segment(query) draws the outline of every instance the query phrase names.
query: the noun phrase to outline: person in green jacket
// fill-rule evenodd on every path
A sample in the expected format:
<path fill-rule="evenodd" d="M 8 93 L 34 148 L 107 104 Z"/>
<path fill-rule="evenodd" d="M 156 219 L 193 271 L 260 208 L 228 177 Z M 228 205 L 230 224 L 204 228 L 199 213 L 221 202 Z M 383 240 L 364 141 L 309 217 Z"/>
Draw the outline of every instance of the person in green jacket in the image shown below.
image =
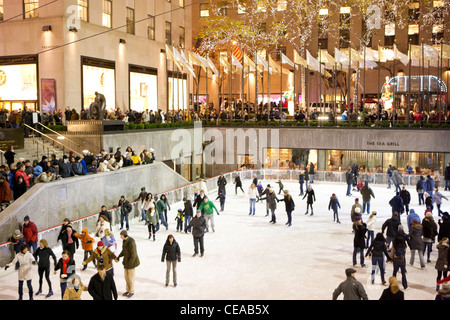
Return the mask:
<path fill-rule="evenodd" d="M 164 200 L 165 199 L 159 198 L 159 201 L 157 196 L 155 196 L 155 200 L 157 200 L 156 205 L 156 209 L 158 213 L 159 219 L 160 219 L 162 224 L 166 227 L 166 230 L 168 230 L 168 224 L 165 218 L 165 215 L 164 215 L 166 208 L 166 204 Z"/>
<path fill-rule="evenodd" d="M 215 232 L 214 227 L 214 214 L 213 216 L 214 211 L 214 209 L 219 216 L 219 213 L 213 202 L 209 200 L 207 196 L 205 196 L 204 199 L 203 203 L 199 206 L 198 210 L 202 211 L 203 209 L 204 214 L 204 218 L 206 222 L 206 232 L 209 232 L 208 225 L 211 224 L 211 228 L 213 232 Z M 211 221 L 210 223 L 208 222 Z"/>
<path fill-rule="evenodd" d="M 140 261 L 138 256 L 137 251 L 135 240 L 128 235 L 127 231 L 121 230 L 120 236 L 123 241 L 123 247 L 121 253 L 116 257 L 118 258 L 114 261 L 118 262 L 121 257 L 123 257 L 123 263 L 124 273 L 126 284 L 126 292 L 122 295 L 131 298 L 134 294 L 134 288 L 135 268 L 140 265 Z"/>

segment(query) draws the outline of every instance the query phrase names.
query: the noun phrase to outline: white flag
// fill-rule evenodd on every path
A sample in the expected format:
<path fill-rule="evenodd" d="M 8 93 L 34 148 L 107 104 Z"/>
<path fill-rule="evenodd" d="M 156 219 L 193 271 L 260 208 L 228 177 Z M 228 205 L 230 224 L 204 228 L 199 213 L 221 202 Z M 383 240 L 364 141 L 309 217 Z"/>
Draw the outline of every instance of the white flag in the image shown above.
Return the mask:
<path fill-rule="evenodd" d="M 283 64 L 287 64 L 291 66 L 292 67 L 294 67 L 294 63 L 284 54 L 281 51 L 281 63 Z"/>
<path fill-rule="evenodd" d="M 403 65 L 408 65 L 409 61 L 409 57 L 405 54 L 402 53 L 398 50 L 396 45 L 394 43 L 394 55 L 395 59 L 396 59 L 400 60 Z"/>

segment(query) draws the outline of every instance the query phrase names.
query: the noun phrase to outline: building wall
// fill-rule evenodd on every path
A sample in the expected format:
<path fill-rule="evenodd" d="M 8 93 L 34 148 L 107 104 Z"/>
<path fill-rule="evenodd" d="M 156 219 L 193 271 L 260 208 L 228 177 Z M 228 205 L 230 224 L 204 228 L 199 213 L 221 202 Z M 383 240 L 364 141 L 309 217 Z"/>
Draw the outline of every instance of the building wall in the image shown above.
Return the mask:
<path fill-rule="evenodd" d="M 129 77 L 128 68 L 130 64 L 158 69 L 158 87 L 157 91 L 158 107 L 165 110 L 167 103 L 167 89 L 166 57 L 160 50 L 164 48 L 165 38 L 165 21 L 172 22 L 172 44 L 178 46 L 179 42 L 179 25 L 186 28 L 185 42 L 189 45 L 192 41 L 190 28 L 191 12 L 188 0 L 184 9 L 180 9 L 178 0 L 170 2 L 158 0 L 141 1 L 137 0 L 113 0 L 112 17 L 112 29 L 102 26 L 102 1 L 89 1 L 88 22 L 74 20 L 77 0 L 66 0 L 45 6 L 50 0 L 40 0 L 39 18 L 24 19 L 22 1 L 4 1 L 4 20 L 12 19 L 0 25 L 0 57 L 39 54 L 39 67 L 38 84 L 42 78 L 56 79 L 57 100 L 58 108 L 63 109 L 67 106 L 81 111 L 82 92 L 81 69 L 81 56 L 107 60 L 115 62 L 116 104 L 108 107 L 125 109 L 129 109 Z M 126 32 L 126 6 L 135 6 L 135 35 Z M 149 40 L 147 36 L 147 15 L 155 15 L 155 40 Z M 42 32 L 43 25 L 51 25 L 52 31 Z M 69 32 L 69 26 L 77 26 L 77 32 Z M 124 39 L 127 44 L 120 44 L 118 39 Z"/>

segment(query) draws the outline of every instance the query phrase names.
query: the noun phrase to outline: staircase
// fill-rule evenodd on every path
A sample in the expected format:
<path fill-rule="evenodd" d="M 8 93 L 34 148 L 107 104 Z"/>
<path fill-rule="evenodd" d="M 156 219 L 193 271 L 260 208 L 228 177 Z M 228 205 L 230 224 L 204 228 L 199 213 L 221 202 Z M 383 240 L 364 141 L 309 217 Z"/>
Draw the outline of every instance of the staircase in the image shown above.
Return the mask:
<path fill-rule="evenodd" d="M 20 149 L 14 150 L 16 154 L 15 159 L 17 163 L 21 157 L 24 160 L 29 160 L 31 161 L 36 160 L 41 161 L 42 156 L 46 155 L 49 159 L 51 154 L 55 154 L 57 159 L 61 159 L 64 154 L 64 152 L 57 143 L 54 147 L 53 144 L 43 140 L 41 137 L 32 137 L 28 138 L 25 138 L 24 143 L 24 149 Z M 66 151 L 67 155 L 68 153 L 67 149 Z"/>

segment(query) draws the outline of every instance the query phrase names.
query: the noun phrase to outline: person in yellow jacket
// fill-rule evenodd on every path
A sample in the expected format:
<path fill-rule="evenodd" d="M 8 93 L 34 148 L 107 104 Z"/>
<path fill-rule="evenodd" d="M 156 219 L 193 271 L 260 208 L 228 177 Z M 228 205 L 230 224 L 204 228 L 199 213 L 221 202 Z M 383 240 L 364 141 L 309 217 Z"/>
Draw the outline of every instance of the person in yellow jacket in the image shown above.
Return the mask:
<path fill-rule="evenodd" d="M 83 291 L 88 291 L 88 289 L 81 281 L 80 277 L 78 275 L 74 275 L 70 283 L 68 283 L 63 297 L 63 300 L 81 300 L 81 296 Z"/>
<path fill-rule="evenodd" d="M 84 260 L 86 260 L 93 252 L 93 248 L 94 238 L 91 237 L 88 232 L 88 229 L 83 229 L 81 235 L 80 234 L 75 232 L 74 236 L 80 239 L 84 253 Z M 83 270 L 87 269 L 87 265 L 88 264 L 84 265 Z M 94 260 L 93 262 L 95 267 L 96 265 L 96 261 Z"/>

